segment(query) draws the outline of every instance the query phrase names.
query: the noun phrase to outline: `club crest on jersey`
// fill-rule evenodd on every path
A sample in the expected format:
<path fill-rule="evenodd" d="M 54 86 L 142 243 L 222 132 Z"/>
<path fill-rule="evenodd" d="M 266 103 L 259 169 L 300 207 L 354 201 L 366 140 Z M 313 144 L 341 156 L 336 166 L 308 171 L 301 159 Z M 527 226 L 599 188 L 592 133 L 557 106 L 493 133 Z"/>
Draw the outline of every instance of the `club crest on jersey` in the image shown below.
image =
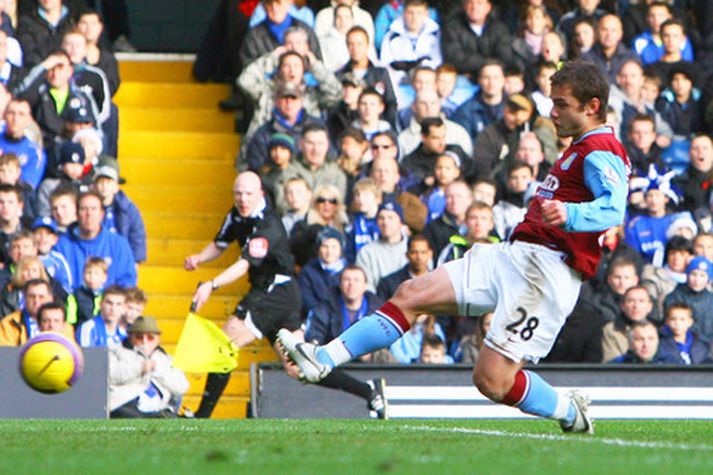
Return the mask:
<path fill-rule="evenodd" d="M 567 171 L 570 167 L 572 163 L 577 157 L 577 153 L 575 152 L 574 152 L 562 162 L 561 167 L 562 170 Z"/>
<path fill-rule="evenodd" d="M 251 238 L 248 244 L 248 253 L 250 257 L 257 259 L 262 259 L 268 254 L 269 244 L 266 238 L 261 237 Z"/>

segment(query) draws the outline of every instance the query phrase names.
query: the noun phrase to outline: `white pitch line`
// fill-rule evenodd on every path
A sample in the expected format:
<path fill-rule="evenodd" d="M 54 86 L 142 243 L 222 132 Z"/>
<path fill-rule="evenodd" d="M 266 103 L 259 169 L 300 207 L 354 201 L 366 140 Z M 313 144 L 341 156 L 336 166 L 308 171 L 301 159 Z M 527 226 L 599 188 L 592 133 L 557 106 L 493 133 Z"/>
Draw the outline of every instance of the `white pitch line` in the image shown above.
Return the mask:
<path fill-rule="evenodd" d="M 443 428 L 411 426 L 403 426 L 403 428 L 414 431 L 433 432 L 443 432 L 462 433 L 476 435 L 480 435 L 538 440 L 596 443 L 607 445 L 626 447 L 648 448 L 663 449 L 676 449 L 686 451 L 704 451 L 713 450 L 713 446 L 657 442 L 636 441 L 612 438 L 601 438 L 582 436 L 570 436 L 546 434 L 538 434 L 479 429 L 457 428 Z"/>

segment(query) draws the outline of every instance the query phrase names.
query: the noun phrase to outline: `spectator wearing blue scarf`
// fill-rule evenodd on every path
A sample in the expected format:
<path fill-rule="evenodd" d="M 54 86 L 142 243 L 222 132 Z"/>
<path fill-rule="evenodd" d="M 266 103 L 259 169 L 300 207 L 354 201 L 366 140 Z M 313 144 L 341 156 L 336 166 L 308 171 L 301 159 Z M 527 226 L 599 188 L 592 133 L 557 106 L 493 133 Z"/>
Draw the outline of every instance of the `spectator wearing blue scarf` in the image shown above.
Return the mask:
<path fill-rule="evenodd" d="M 343 245 L 342 235 L 335 229 L 331 227 L 325 227 L 317 235 L 318 257 L 308 262 L 302 269 L 298 277 L 298 281 L 302 296 L 302 304 L 303 314 L 306 315 L 320 304 L 326 302 L 329 298 L 331 290 L 339 285 L 339 279 L 342 271 L 345 267 L 347 262 L 342 255 Z"/>

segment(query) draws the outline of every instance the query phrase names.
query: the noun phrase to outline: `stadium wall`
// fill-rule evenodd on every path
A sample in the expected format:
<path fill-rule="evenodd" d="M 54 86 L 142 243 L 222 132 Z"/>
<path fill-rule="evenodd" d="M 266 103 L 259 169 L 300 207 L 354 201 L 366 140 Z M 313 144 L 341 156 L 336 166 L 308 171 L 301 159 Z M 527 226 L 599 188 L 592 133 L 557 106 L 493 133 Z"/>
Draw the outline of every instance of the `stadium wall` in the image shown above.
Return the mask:
<path fill-rule="evenodd" d="M 0 353 L 0 419 L 42 418 L 47 419 L 106 419 L 108 415 L 108 356 L 106 348 L 83 348 L 84 362 L 84 371 L 75 384 L 68 390 L 62 393 L 49 395 L 38 392 L 30 388 L 20 376 L 19 365 L 19 347 L 2 347 Z"/>
<path fill-rule="evenodd" d="M 578 388 L 592 398 L 591 415 L 598 419 L 713 419 L 713 367 L 602 365 L 587 366 L 577 365 L 537 365 L 537 372 L 561 391 Z M 529 418 L 515 408 L 492 404 L 474 388 L 471 381 L 472 367 L 464 365 L 435 366 L 431 365 L 387 366 L 355 365 L 346 367 L 348 373 L 359 379 L 385 378 L 390 418 Z M 363 400 L 345 393 L 310 385 L 304 385 L 288 377 L 278 366 L 270 363 L 252 367 L 252 416 L 267 418 L 370 418 Z"/>

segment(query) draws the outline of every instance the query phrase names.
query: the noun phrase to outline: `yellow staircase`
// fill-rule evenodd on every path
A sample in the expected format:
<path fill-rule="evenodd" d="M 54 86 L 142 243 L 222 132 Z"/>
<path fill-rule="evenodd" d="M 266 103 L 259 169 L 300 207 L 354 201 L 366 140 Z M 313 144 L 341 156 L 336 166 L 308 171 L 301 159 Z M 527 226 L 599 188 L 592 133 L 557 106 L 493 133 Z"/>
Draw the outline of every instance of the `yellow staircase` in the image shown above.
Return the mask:
<path fill-rule="evenodd" d="M 187 255 L 197 252 L 212 240 L 232 202 L 231 186 L 235 175 L 233 160 L 239 145 L 239 138 L 233 131 L 233 116 L 219 110 L 216 103 L 228 95 L 228 86 L 194 83 L 190 73 L 191 63 L 187 61 L 133 61 L 121 60 L 120 65 L 122 84 L 115 100 L 120 110 L 119 160 L 122 176 L 128 181 L 122 188 L 141 210 L 146 225 L 148 241 L 148 261 L 139 268 L 139 286 L 147 292 L 150 301 L 145 313 L 156 317 L 163 332 L 162 341 L 165 348 L 172 353 L 180 334 L 190 303 L 192 293 L 199 281 L 208 280 L 237 258 L 238 251 L 235 244 L 219 259 L 193 272 L 183 271 L 182 262 Z M 250 392 L 249 369 L 252 362 L 273 361 L 275 356 L 270 347 L 264 340 L 240 350 L 239 365 L 212 417 L 219 418 L 245 417 Z M 199 313 L 221 324 L 247 290 L 247 280 L 243 279 L 237 283 L 219 290 Z M 205 374 L 188 374 L 191 386 L 183 403 L 194 411 L 197 407 L 205 380 Z"/>

